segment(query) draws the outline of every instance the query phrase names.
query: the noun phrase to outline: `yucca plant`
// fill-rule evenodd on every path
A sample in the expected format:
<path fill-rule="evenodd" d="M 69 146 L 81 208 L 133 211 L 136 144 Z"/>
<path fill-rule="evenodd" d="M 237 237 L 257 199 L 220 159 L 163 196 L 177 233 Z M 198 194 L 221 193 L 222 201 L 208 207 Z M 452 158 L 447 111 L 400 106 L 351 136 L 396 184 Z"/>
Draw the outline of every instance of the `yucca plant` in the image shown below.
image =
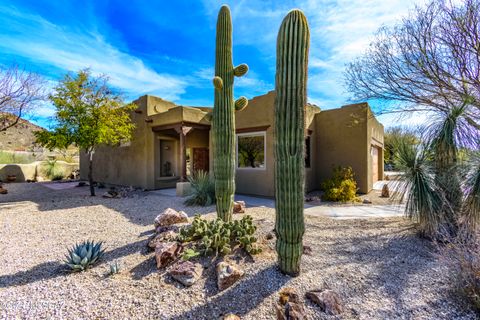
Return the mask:
<path fill-rule="evenodd" d="M 189 196 L 185 202 L 186 206 L 193 206 L 197 205 L 202 206 L 207 206 L 211 205 L 215 203 L 215 184 L 213 180 L 207 172 L 199 170 L 190 177 L 188 179 L 191 185 L 191 191 Z"/>
<path fill-rule="evenodd" d="M 102 246 L 103 242 L 96 242 L 88 240 L 76 245 L 71 249 L 68 250 L 68 254 L 66 257 L 66 262 L 72 271 L 83 271 L 90 267 L 98 261 L 104 254 L 104 250 L 102 250 Z"/>
<path fill-rule="evenodd" d="M 458 107 L 449 109 L 436 115 L 437 119 L 424 128 L 420 144 L 408 144 L 404 142 L 398 145 L 395 160 L 399 169 L 404 172 L 404 186 L 400 193 L 407 198 L 406 212 L 407 216 L 418 221 L 423 234 L 434 239 L 445 241 L 449 241 L 459 235 L 461 230 L 464 237 L 471 238 L 475 234 L 477 222 L 480 218 L 479 202 L 480 190 L 480 183 L 478 159 L 480 136 L 480 131 L 471 128 L 465 120 L 465 107 Z M 460 151 L 464 152 L 462 157 L 471 161 L 460 161 Z"/>

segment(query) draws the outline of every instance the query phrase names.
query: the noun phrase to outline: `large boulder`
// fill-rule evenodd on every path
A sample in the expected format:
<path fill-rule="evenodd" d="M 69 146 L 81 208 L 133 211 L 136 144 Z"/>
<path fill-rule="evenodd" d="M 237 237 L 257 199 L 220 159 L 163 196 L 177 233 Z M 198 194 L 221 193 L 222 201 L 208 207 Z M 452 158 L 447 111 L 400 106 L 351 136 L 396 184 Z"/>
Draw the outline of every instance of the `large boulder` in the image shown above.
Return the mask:
<path fill-rule="evenodd" d="M 201 277 L 203 268 L 199 263 L 193 263 L 189 261 L 180 261 L 173 266 L 169 273 L 172 277 L 172 278 L 186 286 L 191 286 Z"/>
<path fill-rule="evenodd" d="M 177 242 L 161 242 L 156 246 L 155 251 L 155 256 L 157 268 L 162 268 L 166 266 L 178 258 L 183 249 L 183 247 Z"/>
<path fill-rule="evenodd" d="M 244 201 L 236 201 L 235 203 L 234 201 L 233 213 L 245 213 L 245 211 L 246 205 Z"/>
<path fill-rule="evenodd" d="M 173 224 L 184 223 L 188 222 L 188 216 L 185 212 L 181 211 L 177 211 L 171 208 L 167 208 L 160 214 L 155 218 L 154 223 L 155 227 L 161 227 L 173 225 Z"/>
<path fill-rule="evenodd" d="M 306 297 L 316 304 L 320 306 L 321 310 L 330 315 L 340 315 L 343 311 L 343 306 L 339 295 L 335 291 L 327 289 L 328 290 L 313 290 L 306 293 Z"/>
<path fill-rule="evenodd" d="M 283 288 L 279 293 L 279 299 L 276 305 L 276 315 L 278 320 L 301 320 L 306 319 L 305 311 L 303 306 L 295 289 L 291 288 Z"/>
<path fill-rule="evenodd" d="M 217 279 L 217 284 L 220 291 L 224 290 L 231 286 L 241 278 L 245 274 L 242 270 L 235 266 L 226 262 L 221 262 L 216 265 Z"/>

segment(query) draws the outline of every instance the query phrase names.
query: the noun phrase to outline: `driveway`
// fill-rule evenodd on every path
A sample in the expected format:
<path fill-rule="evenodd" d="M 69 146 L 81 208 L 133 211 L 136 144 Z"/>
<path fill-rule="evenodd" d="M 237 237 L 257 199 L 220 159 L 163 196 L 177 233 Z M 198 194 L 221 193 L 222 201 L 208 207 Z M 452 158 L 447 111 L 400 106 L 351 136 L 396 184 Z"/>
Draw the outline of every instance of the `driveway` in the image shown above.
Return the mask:
<path fill-rule="evenodd" d="M 327 203 L 322 203 L 318 205 L 305 204 L 305 214 L 313 216 L 323 216 L 338 219 L 360 219 L 373 218 L 396 217 L 404 215 L 404 205 L 383 205 L 361 204 L 349 204 Z M 271 198 L 235 194 L 235 201 L 245 201 L 247 207 L 260 207 L 275 208 L 275 200 Z M 153 192 L 163 195 L 176 197 L 175 189 L 154 190 Z"/>

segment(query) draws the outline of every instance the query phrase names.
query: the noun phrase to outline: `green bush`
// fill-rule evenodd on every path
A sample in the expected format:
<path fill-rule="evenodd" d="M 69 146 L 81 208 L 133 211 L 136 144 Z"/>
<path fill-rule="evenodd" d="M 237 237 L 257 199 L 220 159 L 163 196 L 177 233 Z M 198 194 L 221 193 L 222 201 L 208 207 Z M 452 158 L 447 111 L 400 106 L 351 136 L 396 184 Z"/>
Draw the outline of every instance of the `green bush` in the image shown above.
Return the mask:
<path fill-rule="evenodd" d="M 327 201 L 344 202 L 350 201 L 356 199 L 357 186 L 356 182 L 354 178 L 354 173 L 351 167 L 344 167 L 338 166 L 333 169 L 333 177 L 323 182 L 321 187 L 324 192 L 323 196 L 323 200 Z"/>
<path fill-rule="evenodd" d="M 257 240 L 254 234 L 256 230 L 252 217 L 247 215 L 240 220 L 236 220 L 229 222 L 225 222 L 219 218 L 209 221 L 205 220 L 198 214 L 194 219 L 191 225 L 180 229 L 180 233 L 177 240 L 183 243 L 190 242 L 194 242 L 194 249 L 186 250 L 183 258 L 188 259 L 198 255 L 225 254 L 229 254 L 233 246 L 237 245 L 242 248 L 247 252 L 251 254 L 256 254 L 262 251 L 257 245 Z"/>
<path fill-rule="evenodd" d="M 191 191 L 189 197 L 185 202 L 185 205 L 189 206 L 193 206 L 197 205 L 202 206 L 207 206 L 211 205 L 215 203 L 215 185 L 209 174 L 205 171 L 199 170 L 190 177 L 188 179 L 191 185 Z"/>
<path fill-rule="evenodd" d="M 35 157 L 29 154 L 18 153 L 5 151 L 0 151 L 0 164 L 27 164 L 31 163 L 35 161 Z"/>

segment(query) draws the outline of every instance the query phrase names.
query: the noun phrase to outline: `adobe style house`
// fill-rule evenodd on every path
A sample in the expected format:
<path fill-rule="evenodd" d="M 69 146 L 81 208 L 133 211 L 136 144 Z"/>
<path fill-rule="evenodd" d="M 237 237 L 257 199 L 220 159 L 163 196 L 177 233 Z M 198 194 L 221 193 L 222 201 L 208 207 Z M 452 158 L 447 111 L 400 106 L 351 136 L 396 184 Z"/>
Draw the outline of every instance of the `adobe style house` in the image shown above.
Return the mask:
<path fill-rule="evenodd" d="M 94 154 L 94 177 L 96 181 L 120 185 L 128 185 L 150 189 L 171 188 L 197 170 L 213 171 L 212 146 L 210 132 L 211 122 L 210 118 L 211 108 L 179 106 L 157 97 L 146 95 L 134 101 L 139 106 L 132 116 L 137 128 L 131 142 L 116 148 L 106 147 L 101 148 Z M 334 166 L 352 166 L 360 193 L 368 193 L 372 188 L 374 183 L 383 177 L 383 127 L 374 117 L 367 103 L 361 103 L 330 110 L 321 111 L 319 107 L 312 105 L 307 105 L 306 160 L 306 191 L 318 189 L 323 180 L 330 177 Z M 238 193 L 250 194 L 270 197 L 274 195 L 274 109 L 275 91 L 251 99 L 246 109 L 236 113 L 237 151 L 236 189 Z M 87 160 L 84 155 L 80 158 L 81 178 L 87 178 L 88 166 Z"/>

